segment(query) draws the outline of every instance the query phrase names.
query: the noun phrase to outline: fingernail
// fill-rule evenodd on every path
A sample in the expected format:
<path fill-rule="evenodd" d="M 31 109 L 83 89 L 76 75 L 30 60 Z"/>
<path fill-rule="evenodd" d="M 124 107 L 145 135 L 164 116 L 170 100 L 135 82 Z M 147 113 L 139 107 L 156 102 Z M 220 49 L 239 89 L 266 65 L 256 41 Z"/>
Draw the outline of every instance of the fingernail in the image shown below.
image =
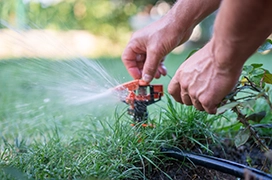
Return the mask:
<path fill-rule="evenodd" d="M 137 54 L 136 57 L 136 61 L 142 61 L 142 55 L 141 54 Z"/>
<path fill-rule="evenodd" d="M 143 79 L 145 82 L 149 82 L 153 79 L 152 78 L 150 75 L 146 74 L 144 74 Z"/>

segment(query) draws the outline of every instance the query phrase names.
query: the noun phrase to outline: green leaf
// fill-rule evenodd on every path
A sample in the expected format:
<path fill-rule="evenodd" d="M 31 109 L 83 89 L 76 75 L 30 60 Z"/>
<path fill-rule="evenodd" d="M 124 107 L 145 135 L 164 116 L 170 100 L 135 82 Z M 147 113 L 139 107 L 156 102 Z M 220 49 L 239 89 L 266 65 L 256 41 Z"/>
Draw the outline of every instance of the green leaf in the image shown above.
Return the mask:
<path fill-rule="evenodd" d="M 246 73 L 246 74 L 250 74 L 253 70 L 255 68 L 251 65 L 246 65 L 243 67 L 243 71 L 247 72 Z"/>
<path fill-rule="evenodd" d="M 226 111 L 235 107 L 235 106 L 239 105 L 239 102 L 230 102 L 232 103 L 224 104 L 226 105 L 219 107 L 217 110 L 217 114 L 216 112 L 217 115 L 220 114 L 224 113 Z"/>
<path fill-rule="evenodd" d="M 263 44 L 259 47 L 257 51 L 260 53 L 265 52 L 263 51 L 271 50 L 272 48 L 272 40 L 268 39 L 263 43 L 265 44 Z"/>
<path fill-rule="evenodd" d="M 257 113 L 254 113 L 246 117 L 246 120 L 251 120 L 255 122 L 259 122 L 258 123 L 266 116 L 266 111 L 261 111 Z"/>
<path fill-rule="evenodd" d="M 250 132 L 248 128 L 240 130 L 236 136 L 235 135 L 235 139 L 234 141 L 235 145 L 237 148 L 245 144 L 248 140 L 250 136 Z"/>
<path fill-rule="evenodd" d="M 263 64 L 257 64 L 254 63 L 250 65 L 254 67 L 255 68 L 253 69 L 258 68 L 263 66 Z"/>
<path fill-rule="evenodd" d="M 252 73 L 253 76 L 260 76 L 261 74 L 261 76 L 266 72 L 264 70 L 260 68 L 257 68 L 253 70 Z"/>
<path fill-rule="evenodd" d="M 272 84 L 272 74 L 268 73 L 265 73 L 263 77 L 263 80 L 265 83 Z"/>
<path fill-rule="evenodd" d="M 242 106 L 244 108 L 248 108 L 253 109 L 253 108 L 256 103 L 256 99 L 250 99 L 248 100 L 247 100 L 240 102 L 240 106 Z"/>
<path fill-rule="evenodd" d="M 266 73 L 271 74 L 270 71 L 264 68 L 262 68 L 265 72 Z"/>

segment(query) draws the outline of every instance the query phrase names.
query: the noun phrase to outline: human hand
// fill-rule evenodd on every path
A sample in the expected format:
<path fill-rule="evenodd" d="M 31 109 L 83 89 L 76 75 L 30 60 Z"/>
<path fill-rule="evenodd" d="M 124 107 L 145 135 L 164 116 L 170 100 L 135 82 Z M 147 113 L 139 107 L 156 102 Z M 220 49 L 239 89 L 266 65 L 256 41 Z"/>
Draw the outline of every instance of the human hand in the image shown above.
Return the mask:
<path fill-rule="evenodd" d="M 168 91 L 173 97 L 176 101 L 188 105 L 194 105 L 198 110 L 205 111 L 211 114 L 215 114 L 218 106 L 225 96 L 233 89 L 236 84 L 241 72 L 242 67 L 229 67 L 224 64 L 220 64 L 218 56 L 212 52 L 212 46 L 210 41 L 207 45 L 194 54 L 181 65 L 172 79 L 168 87 Z"/>
<path fill-rule="evenodd" d="M 166 16 L 148 26 L 134 33 L 131 38 L 127 46 L 124 51 L 122 56 L 122 60 L 130 75 L 135 79 L 142 79 L 147 82 L 150 82 L 154 77 L 159 79 L 161 75 L 167 75 L 167 70 L 163 63 L 165 56 L 177 46 L 187 40 L 191 34 L 193 28 L 187 28 L 182 32 L 175 26 L 179 26 L 177 23 L 170 21 L 168 17 Z"/>

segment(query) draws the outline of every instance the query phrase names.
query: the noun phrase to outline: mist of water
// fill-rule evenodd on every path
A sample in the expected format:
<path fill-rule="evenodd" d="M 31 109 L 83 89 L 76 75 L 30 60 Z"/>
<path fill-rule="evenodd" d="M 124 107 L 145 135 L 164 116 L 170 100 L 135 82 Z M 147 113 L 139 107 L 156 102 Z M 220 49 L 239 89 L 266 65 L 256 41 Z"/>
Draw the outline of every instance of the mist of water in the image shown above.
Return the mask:
<path fill-rule="evenodd" d="M 43 40 L 48 38 L 45 32 L 42 36 L 37 37 L 40 41 L 40 45 L 45 46 L 54 47 L 56 51 L 61 51 L 67 54 L 67 58 L 63 58 L 58 60 L 45 60 L 41 57 L 35 56 L 31 58 L 20 58 L 15 61 L 9 60 L 0 63 L 0 67 L 8 72 L 0 73 L 3 80 L 0 84 L 1 99 L 6 98 L 6 104 L 0 106 L 0 113 L 2 121 L 0 123 L 0 134 L 8 134 L 12 131 L 15 133 L 33 132 L 36 128 L 39 131 L 46 131 L 43 126 L 47 129 L 51 129 L 58 124 L 63 128 L 69 127 L 68 131 L 77 127 L 86 126 L 89 122 L 86 121 L 86 115 L 94 114 L 94 116 L 100 114 L 105 116 L 105 112 L 114 112 L 108 108 L 114 109 L 121 101 L 111 89 L 120 84 L 122 77 L 109 69 L 106 69 L 100 61 L 92 60 L 80 56 L 71 58 L 70 55 L 71 50 L 68 50 L 64 45 L 60 44 L 53 39 L 46 41 L 49 44 L 43 44 Z M 7 46 L 19 45 L 23 50 L 28 51 L 33 55 L 36 52 L 35 47 L 26 43 L 26 34 L 2 22 L 10 31 L 6 32 L 6 37 L 9 43 Z M 11 63 L 14 70 L 4 69 L 4 65 Z"/>

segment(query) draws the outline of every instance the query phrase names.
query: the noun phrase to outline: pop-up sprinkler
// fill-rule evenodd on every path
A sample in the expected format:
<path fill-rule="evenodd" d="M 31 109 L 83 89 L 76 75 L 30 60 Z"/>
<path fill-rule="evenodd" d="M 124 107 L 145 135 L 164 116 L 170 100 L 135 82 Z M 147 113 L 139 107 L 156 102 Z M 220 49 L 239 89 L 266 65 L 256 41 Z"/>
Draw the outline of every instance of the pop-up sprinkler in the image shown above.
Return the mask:
<path fill-rule="evenodd" d="M 142 80 L 137 79 L 139 80 L 134 80 L 115 87 L 116 92 L 126 92 L 126 93 L 125 97 L 121 98 L 122 101 L 129 105 L 129 107 L 127 111 L 129 115 L 133 116 L 133 120 L 137 123 L 142 122 L 147 120 L 148 116 L 147 106 L 157 102 L 161 100 L 161 98 L 163 95 L 163 86 L 161 85 L 151 85 Z"/>

